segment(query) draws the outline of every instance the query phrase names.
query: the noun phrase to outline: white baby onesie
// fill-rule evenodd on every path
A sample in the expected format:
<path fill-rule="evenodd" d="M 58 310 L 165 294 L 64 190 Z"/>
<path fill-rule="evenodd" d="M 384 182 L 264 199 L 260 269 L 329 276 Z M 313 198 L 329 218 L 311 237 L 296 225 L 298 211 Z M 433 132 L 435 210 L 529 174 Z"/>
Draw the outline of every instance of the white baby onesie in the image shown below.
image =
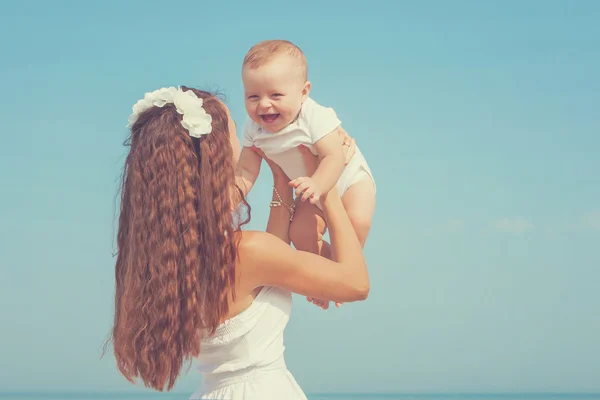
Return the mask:
<path fill-rule="evenodd" d="M 267 157 L 279 165 L 291 180 L 307 176 L 305 167 L 298 146 L 303 145 L 316 155 L 314 144 L 319 140 L 340 126 L 341 122 L 332 108 L 321 106 L 309 97 L 303 104 L 297 119 L 279 131 L 272 134 L 250 119 L 245 124 L 243 134 L 243 146 L 248 147 L 255 146 L 263 151 Z M 368 178 L 374 181 L 371 171 L 364 157 L 356 145 L 356 152 L 345 168 L 337 184 L 341 197 L 349 187 L 361 180 Z"/>

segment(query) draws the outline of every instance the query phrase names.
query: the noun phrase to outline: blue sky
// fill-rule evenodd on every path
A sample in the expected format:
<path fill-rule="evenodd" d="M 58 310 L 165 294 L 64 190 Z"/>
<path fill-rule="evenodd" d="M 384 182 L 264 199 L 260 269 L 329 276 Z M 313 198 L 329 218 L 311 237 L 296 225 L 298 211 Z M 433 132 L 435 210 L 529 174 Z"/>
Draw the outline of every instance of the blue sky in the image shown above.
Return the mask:
<path fill-rule="evenodd" d="M 2 306 L 0 389 L 9 390 L 137 391 L 117 373 L 112 356 L 100 360 L 101 347 L 110 329 L 112 314 L 116 190 L 124 155 L 125 126 L 132 104 L 146 92 L 164 86 L 181 84 L 223 91 L 239 127 L 245 118 L 239 66 L 247 49 L 262 39 L 283 38 L 296 42 L 307 54 L 313 99 L 335 108 L 347 131 L 356 138 L 378 182 L 378 207 L 366 249 L 373 289 L 368 301 L 324 312 L 296 297 L 286 339 L 288 365 L 305 391 L 414 392 L 471 391 L 600 391 L 600 289 L 600 252 L 600 186 L 596 177 L 600 168 L 600 52 L 600 3 L 593 1 L 488 1 L 352 2 L 333 0 L 296 3 L 268 2 L 129 1 L 125 2 L 26 1 L 5 3 L 0 14 L 1 79 L 4 96 L 0 99 L 0 129 L 2 133 L 0 220 L 0 299 Z M 265 229 L 271 181 L 265 171 L 250 196 L 253 212 L 252 229 Z M 193 392 L 200 380 L 193 368 L 178 384 L 176 391 Z"/>

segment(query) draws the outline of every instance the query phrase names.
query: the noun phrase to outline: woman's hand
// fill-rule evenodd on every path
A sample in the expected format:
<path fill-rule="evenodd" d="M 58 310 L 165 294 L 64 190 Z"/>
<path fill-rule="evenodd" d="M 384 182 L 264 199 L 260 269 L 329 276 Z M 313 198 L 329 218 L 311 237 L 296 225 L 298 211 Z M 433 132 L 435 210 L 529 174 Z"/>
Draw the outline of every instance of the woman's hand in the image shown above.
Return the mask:
<path fill-rule="evenodd" d="M 356 152 L 356 148 L 355 139 L 350 137 L 345 130 L 340 126 L 337 131 L 339 136 L 342 140 L 342 144 L 345 157 L 345 164 L 347 165 Z"/>

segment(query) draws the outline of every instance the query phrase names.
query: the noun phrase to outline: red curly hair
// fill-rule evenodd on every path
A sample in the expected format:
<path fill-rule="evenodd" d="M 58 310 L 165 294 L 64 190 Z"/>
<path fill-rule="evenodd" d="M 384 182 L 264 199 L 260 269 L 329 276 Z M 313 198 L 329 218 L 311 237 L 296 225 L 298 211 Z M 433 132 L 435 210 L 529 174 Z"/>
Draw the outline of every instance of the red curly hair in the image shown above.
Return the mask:
<path fill-rule="evenodd" d="M 212 333 L 228 313 L 229 298 L 234 296 L 235 270 L 237 251 L 236 232 L 249 218 L 241 222 L 234 217 L 232 199 L 239 196 L 249 213 L 249 207 L 235 183 L 233 157 L 228 126 L 228 115 L 224 105 L 214 94 L 182 86 L 182 90 L 191 90 L 204 101 L 204 108 L 212 117 L 212 133 L 194 139 L 181 124 L 181 116 L 172 104 L 152 108 L 142 113 L 131 129 L 131 135 L 126 144 L 131 147 L 123 170 L 119 224 L 117 237 L 118 253 L 115 270 L 116 286 L 114 325 L 111 338 L 118 368 L 131 383 L 139 376 L 146 386 L 160 391 L 172 389 L 184 363 L 199 355 L 202 335 Z"/>

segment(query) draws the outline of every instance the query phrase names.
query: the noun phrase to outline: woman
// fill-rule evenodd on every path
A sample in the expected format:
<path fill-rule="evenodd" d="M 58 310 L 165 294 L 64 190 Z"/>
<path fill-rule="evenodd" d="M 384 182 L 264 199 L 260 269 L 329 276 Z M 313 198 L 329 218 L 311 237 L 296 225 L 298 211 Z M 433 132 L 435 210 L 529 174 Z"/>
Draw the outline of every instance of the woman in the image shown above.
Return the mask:
<path fill-rule="evenodd" d="M 197 358 L 198 368 L 203 375 L 202 387 L 192 398 L 221 399 L 307 399 L 286 367 L 283 356 L 283 334 L 291 308 L 291 291 L 305 296 L 342 302 L 365 300 L 369 291 L 369 280 L 365 261 L 360 245 L 335 189 L 321 200 L 329 228 L 335 262 L 311 253 L 296 251 L 289 246 L 288 229 L 294 211 L 292 189 L 287 178 L 280 169 L 270 163 L 274 180 L 273 197 L 267 232 L 241 231 L 240 212 L 232 212 L 237 204 L 246 204 L 234 182 L 234 169 L 240 149 L 235 126 L 226 106 L 210 93 L 184 87 L 161 89 L 148 94 L 134 106 L 131 120 L 130 150 L 124 167 L 118 237 L 115 314 L 112 340 L 119 370 L 130 382 L 139 376 L 147 386 L 160 391 L 172 389 L 184 362 Z"/>

